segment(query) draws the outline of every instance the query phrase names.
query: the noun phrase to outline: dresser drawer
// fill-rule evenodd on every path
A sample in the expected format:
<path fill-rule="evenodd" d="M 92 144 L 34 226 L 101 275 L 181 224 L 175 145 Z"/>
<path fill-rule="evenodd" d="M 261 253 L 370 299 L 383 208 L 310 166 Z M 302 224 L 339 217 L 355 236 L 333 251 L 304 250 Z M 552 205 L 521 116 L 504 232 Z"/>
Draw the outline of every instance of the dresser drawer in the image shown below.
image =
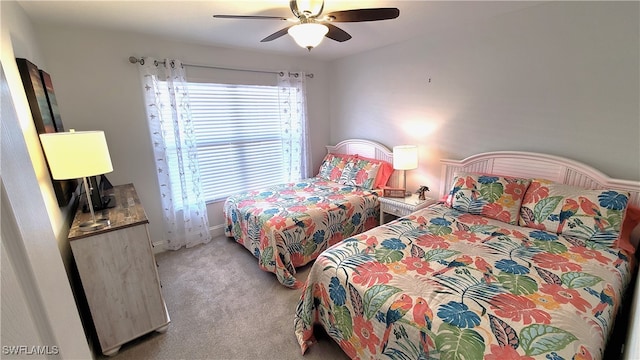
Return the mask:
<path fill-rule="evenodd" d="M 162 294 L 157 268 L 148 231 L 148 219 L 132 184 L 112 187 L 116 207 L 103 210 L 102 214 L 111 220 L 110 226 L 93 231 L 81 231 L 78 226 L 88 217 L 79 208 L 69 233 L 69 241 L 77 269 L 88 305 L 102 353 L 107 356 L 115 355 L 123 344 L 151 331 L 163 332 L 167 330 L 170 320 Z"/>
<path fill-rule="evenodd" d="M 416 194 L 403 198 L 395 198 L 383 197 L 379 198 L 380 202 L 380 224 L 386 223 L 385 218 L 385 213 L 397 217 L 403 217 L 432 204 L 436 203 L 435 199 L 427 198 L 421 201 Z"/>
<path fill-rule="evenodd" d="M 399 205 L 401 204 L 391 203 L 386 203 L 382 202 L 381 205 L 381 212 L 394 215 L 400 217 L 405 216 L 411 213 L 413 211 L 409 208 L 406 208 Z"/>

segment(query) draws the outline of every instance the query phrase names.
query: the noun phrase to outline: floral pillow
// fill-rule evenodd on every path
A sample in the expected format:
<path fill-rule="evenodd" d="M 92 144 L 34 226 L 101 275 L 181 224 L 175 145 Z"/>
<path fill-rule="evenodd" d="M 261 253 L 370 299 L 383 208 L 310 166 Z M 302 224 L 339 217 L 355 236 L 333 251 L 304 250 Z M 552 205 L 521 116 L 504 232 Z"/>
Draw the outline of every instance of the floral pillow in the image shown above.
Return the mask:
<path fill-rule="evenodd" d="M 388 162 L 383 160 L 364 157 L 359 155 L 355 155 L 355 158 L 361 160 L 366 160 L 371 162 L 374 164 L 379 164 L 379 168 L 375 182 L 373 188 L 382 188 L 387 184 L 388 180 L 394 171 L 392 164 Z"/>
<path fill-rule="evenodd" d="M 317 176 L 330 181 L 338 182 L 347 163 L 351 156 L 347 155 L 335 154 L 330 153 L 326 155 L 320 168 Z"/>
<path fill-rule="evenodd" d="M 533 180 L 526 193 L 522 204 L 519 225 L 591 241 L 593 246 L 600 247 L 611 247 L 619 237 L 624 216 L 628 203 L 629 193 L 608 189 L 589 190 L 574 186 L 555 183 L 548 180 L 536 179 Z"/>
<path fill-rule="evenodd" d="M 530 183 L 529 179 L 492 175 L 488 175 L 462 173 L 456 175 L 453 182 L 453 187 L 444 203 L 457 210 L 487 217 L 508 223 L 514 225 L 518 223 L 518 217 L 522 200 L 525 193 Z"/>
<path fill-rule="evenodd" d="M 346 164 L 338 182 L 342 184 L 362 187 L 368 189 L 373 189 L 374 187 L 377 175 L 380 168 L 380 164 L 364 159 L 352 158 Z"/>

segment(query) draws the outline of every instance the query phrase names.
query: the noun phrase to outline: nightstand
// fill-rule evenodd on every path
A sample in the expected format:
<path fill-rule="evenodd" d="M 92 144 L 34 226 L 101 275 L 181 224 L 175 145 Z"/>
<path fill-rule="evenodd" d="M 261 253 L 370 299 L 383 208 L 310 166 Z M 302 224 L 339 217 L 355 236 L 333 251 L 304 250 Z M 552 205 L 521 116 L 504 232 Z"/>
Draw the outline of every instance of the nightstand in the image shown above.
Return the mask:
<path fill-rule="evenodd" d="M 398 217 L 406 216 L 415 211 L 433 204 L 437 202 L 437 200 L 428 197 L 424 200 L 419 200 L 417 194 L 412 194 L 412 195 L 402 198 L 380 197 L 380 224 L 385 224 L 385 214 L 389 214 Z"/>

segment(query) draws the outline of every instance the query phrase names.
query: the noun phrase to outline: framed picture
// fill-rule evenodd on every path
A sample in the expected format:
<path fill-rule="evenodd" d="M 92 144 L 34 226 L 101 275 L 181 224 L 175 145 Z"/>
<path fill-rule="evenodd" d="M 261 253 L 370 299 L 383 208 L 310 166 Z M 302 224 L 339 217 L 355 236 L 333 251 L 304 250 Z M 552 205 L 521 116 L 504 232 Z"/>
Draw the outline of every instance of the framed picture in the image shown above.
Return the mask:
<path fill-rule="evenodd" d="M 38 134 L 47 133 L 53 133 L 59 131 L 64 131 L 62 123 L 57 106 L 50 76 L 43 71 L 44 77 L 37 66 L 25 59 L 21 58 L 17 58 L 16 60 L 28 101 L 36 129 Z M 77 186 L 77 180 L 52 180 L 52 182 L 56 197 L 59 206 L 66 206 L 71 198 Z M 51 96 L 48 97 L 47 88 L 50 88 Z M 45 77 L 48 84 L 45 88 Z M 53 107 L 51 103 L 55 104 Z"/>
<path fill-rule="evenodd" d="M 38 134 L 56 132 L 55 127 L 45 92 L 40 75 L 39 69 L 32 63 L 25 59 L 17 58 L 17 63 L 30 108 Z"/>
<path fill-rule="evenodd" d="M 53 123 L 55 127 L 56 132 L 64 132 L 64 129 L 61 118 L 58 108 L 57 101 L 53 87 L 50 75 L 43 70 L 39 70 L 40 75 L 44 88 L 49 110 L 53 119 Z"/>

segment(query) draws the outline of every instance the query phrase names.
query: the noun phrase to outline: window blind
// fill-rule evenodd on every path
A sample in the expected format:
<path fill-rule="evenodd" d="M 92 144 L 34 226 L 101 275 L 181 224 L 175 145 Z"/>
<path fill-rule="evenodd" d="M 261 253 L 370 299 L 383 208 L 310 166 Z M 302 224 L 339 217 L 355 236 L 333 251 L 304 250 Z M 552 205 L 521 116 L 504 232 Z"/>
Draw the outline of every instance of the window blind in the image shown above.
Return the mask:
<path fill-rule="evenodd" d="M 288 176 L 283 165 L 283 146 L 278 94 L 278 86 L 272 86 L 202 83 L 188 82 L 191 113 L 197 142 L 198 159 L 204 196 L 207 201 L 221 200 L 228 196 L 242 191 L 259 188 L 285 182 Z"/>

